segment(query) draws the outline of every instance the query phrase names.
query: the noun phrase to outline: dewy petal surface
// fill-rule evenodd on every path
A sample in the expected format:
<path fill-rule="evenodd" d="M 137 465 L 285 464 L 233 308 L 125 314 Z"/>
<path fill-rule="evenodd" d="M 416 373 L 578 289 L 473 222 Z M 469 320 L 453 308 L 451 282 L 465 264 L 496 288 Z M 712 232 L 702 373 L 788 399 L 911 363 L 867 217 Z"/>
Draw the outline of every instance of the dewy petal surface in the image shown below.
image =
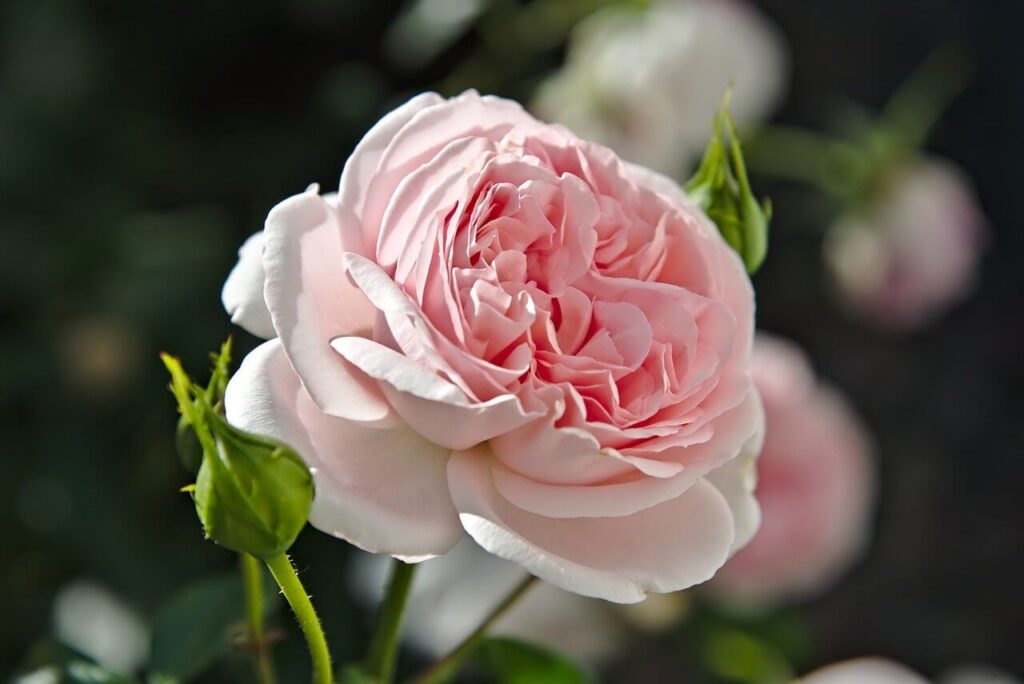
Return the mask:
<path fill-rule="evenodd" d="M 277 438 L 295 448 L 310 467 L 317 485 L 309 522 L 318 529 L 343 538 L 365 550 L 398 556 L 413 561 L 444 553 L 456 543 L 463 533 L 448 491 L 446 476 L 447 450 L 430 443 L 407 427 L 378 429 L 323 413 L 312 401 L 289 364 L 280 341 L 272 339 L 249 354 L 230 381 L 225 398 L 227 420 L 241 429 Z"/>

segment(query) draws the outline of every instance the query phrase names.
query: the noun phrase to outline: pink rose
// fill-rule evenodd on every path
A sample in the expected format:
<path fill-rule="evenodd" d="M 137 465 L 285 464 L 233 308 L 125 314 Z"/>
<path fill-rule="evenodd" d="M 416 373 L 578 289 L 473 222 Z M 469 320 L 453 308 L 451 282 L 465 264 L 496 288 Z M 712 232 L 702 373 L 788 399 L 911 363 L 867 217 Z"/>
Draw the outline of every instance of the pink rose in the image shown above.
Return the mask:
<path fill-rule="evenodd" d="M 367 550 L 415 561 L 446 553 L 466 531 L 485 549 L 564 589 L 619 602 L 639 602 L 647 592 L 674 591 L 708 579 L 753 532 L 757 518 L 750 471 L 763 421 L 748 370 L 753 324 L 753 295 L 742 264 L 703 213 L 667 178 L 620 162 L 611 151 L 534 119 L 515 103 L 470 92 L 452 99 L 422 94 L 384 117 L 363 139 L 345 165 L 338 195 L 320 196 L 314 187 L 272 209 L 262 236 L 262 286 L 255 246 L 246 248 L 224 291 L 234 320 L 258 334 L 266 309 L 276 337 L 247 356 L 227 390 L 228 420 L 245 429 L 281 438 L 303 455 L 315 475 L 311 524 Z"/>
<path fill-rule="evenodd" d="M 713 588 L 734 600 L 761 602 L 819 591 L 846 569 L 865 542 L 873 494 L 873 462 L 869 440 L 856 416 L 838 393 L 818 383 L 804 354 L 795 345 L 764 334 L 757 334 L 752 361 L 752 374 L 764 406 L 766 429 L 764 447 L 757 463 L 758 475 L 757 496 L 762 512 L 761 527 L 750 543 L 716 575 Z"/>
<path fill-rule="evenodd" d="M 968 295 L 973 287 L 981 251 L 985 240 L 985 221 L 968 178 L 952 164 L 937 159 L 920 158 L 891 173 L 871 204 L 839 221 L 831 230 L 826 241 L 826 255 L 841 295 L 850 308 L 881 327 L 908 331 L 922 326 Z"/>

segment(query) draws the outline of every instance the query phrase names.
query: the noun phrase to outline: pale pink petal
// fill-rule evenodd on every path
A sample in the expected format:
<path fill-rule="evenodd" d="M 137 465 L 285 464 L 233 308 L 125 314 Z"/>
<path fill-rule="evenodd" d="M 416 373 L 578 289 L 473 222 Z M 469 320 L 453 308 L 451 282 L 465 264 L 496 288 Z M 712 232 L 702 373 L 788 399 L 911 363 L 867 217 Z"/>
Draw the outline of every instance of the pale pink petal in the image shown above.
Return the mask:
<path fill-rule="evenodd" d="M 464 449 L 514 429 L 535 418 L 539 414 L 526 412 L 514 395 L 504 395 L 483 403 L 471 402 L 458 387 L 400 353 L 370 340 L 354 337 L 343 337 L 332 340 L 332 345 L 337 352 L 367 375 L 384 383 L 384 391 L 390 403 L 406 422 L 422 436 L 437 444 L 453 449 Z"/>
<path fill-rule="evenodd" d="M 271 211 L 266 223 L 263 261 L 266 274 L 265 296 L 274 325 L 288 357 L 310 395 L 321 409 L 329 414 L 369 423 L 385 423 L 391 419 L 391 410 L 376 384 L 351 367 L 330 348 L 330 339 L 342 335 L 365 334 L 371 332 L 376 312 L 362 293 L 347 280 L 344 273 L 343 246 L 335 208 L 313 190 L 283 201 Z"/>
<path fill-rule="evenodd" d="M 367 132 L 348 158 L 341 176 L 339 190 L 339 205 L 349 211 L 358 219 L 362 217 L 363 203 L 367 189 L 385 150 L 402 127 L 420 110 L 443 103 L 444 99 L 434 92 L 428 92 L 417 95 L 387 114 Z M 364 253 L 359 244 L 349 244 L 348 251 Z"/>
<path fill-rule="evenodd" d="M 406 427 L 377 429 L 322 413 L 306 393 L 290 365 L 279 340 L 268 341 L 249 354 L 230 381 L 225 398 L 227 420 L 241 429 L 277 438 L 297 450 L 310 467 L 317 488 L 309 520 L 312 525 L 367 550 L 417 560 L 445 553 L 463 534 L 448 491 L 445 473 L 449 451 L 431 444 Z"/>
<path fill-rule="evenodd" d="M 264 296 L 264 286 L 265 280 L 263 260 L 264 233 L 260 231 L 249 237 L 238 250 L 239 260 L 230 273 L 223 286 L 221 297 L 224 308 L 231 317 L 231 321 L 257 337 L 269 339 L 276 336 L 270 314 Z"/>
<path fill-rule="evenodd" d="M 520 564 L 545 581 L 578 593 L 620 603 L 641 602 L 648 592 L 672 592 L 708 580 L 726 560 L 733 541 L 733 519 L 726 502 L 714 487 L 701 480 L 679 497 L 628 516 L 604 518 L 550 518 L 530 513 L 509 503 L 495 490 L 487 450 L 479 449 L 454 453 L 449 463 L 449 486 L 465 530 L 489 552 Z"/>

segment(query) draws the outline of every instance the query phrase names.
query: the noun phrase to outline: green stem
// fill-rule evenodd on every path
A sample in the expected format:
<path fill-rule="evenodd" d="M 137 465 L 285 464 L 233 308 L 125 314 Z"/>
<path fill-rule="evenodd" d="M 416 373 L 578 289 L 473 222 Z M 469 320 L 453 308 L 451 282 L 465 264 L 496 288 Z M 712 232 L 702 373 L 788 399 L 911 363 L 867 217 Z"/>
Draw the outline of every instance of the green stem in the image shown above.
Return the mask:
<path fill-rule="evenodd" d="M 393 563 L 387 591 L 380 608 L 378 620 L 364 666 L 364 672 L 378 682 L 386 684 L 392 681 L 398 648 L 401 622 L 411 586 L 416 566 L 395 559 Z"/>
<path fill-rule="evenodd" d="M 537 580 L 535 576 L 529 575 L 509 594 L 496 606 L 483 622 L 451 652 L 436 663 L 414 680 L 415 684 L 441 684 L 449 680 L 458 670 L 466 659 L 485 637 L 488 630 L 510 607 L 516 603 Z"/>
<path fill-rule="evenodd" d="M 747 146 L 746 160 L 750 169 L 762 175 L 807 183 L 820 189 L 834 197 L 845 195 L 864 181 L 870 171 L 871 161 L 866 154 L 854 144 L 828 136 L 794 127 L 774 126 L 761 127 Z"/>
<path fill-rule="evenodd" d="M 240 553 L 250 639 L 253 651 L 259 684 L 276 684 L 277 679 L 273 661 L 270 655 L 263 618 L 264 611 L 263 600 L 263 572 L 259 561 L 249 554 Z"/>
<path fill-rule="evenodd" d="M 285 553 L 265 561 L 298 621 L 306 639 L 313 665 L 313 675 L 312 680 L 314 684 L 333 684 L 330 654 L 322 627 L 308 595 L 299 578 L 290 560 Z"/>

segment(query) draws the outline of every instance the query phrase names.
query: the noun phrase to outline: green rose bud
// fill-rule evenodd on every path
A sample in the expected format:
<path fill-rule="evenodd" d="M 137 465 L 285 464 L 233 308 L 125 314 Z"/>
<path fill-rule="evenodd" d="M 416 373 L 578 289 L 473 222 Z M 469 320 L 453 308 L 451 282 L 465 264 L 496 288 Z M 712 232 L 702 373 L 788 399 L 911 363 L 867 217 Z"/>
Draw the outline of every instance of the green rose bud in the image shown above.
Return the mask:
<path fill-rule="evenodd" d="M 739 138 L 729 111 L 729 93 L 715 119 L 714 133 L 706 149 L 702 162 L 686 186 L 686 191 L 715 223 L 726 242 L 740 255 L 749 274 L 756 272 L 766 256 L 768 227 L 771 215 L 771 204 L 767 201 L 760 203 L 754 196 L 750 186 Z"/>
<path fill-rule="evenodd" d="M 306 523 L 313 495 L 313 481 L 308 469 L 296 452 L 276 440 L 242 431 L 230 425 L 211 403 L 210 396 L 220 394 L 213 383 L 206 389 L 193 385 L 176 359 L 164 354 L 163 359 L 172 377 L 171 388 L 184 418 L 194 431 L 202 450 L 202 460 L 195 485 L 187 488 L 192 494 L 198 516 L 208 538 L 229 549 L 250 554 L 265 561 L 279 556 L 289 548 Z M 226 369 L 220 375 L 226 381 Z"/>

